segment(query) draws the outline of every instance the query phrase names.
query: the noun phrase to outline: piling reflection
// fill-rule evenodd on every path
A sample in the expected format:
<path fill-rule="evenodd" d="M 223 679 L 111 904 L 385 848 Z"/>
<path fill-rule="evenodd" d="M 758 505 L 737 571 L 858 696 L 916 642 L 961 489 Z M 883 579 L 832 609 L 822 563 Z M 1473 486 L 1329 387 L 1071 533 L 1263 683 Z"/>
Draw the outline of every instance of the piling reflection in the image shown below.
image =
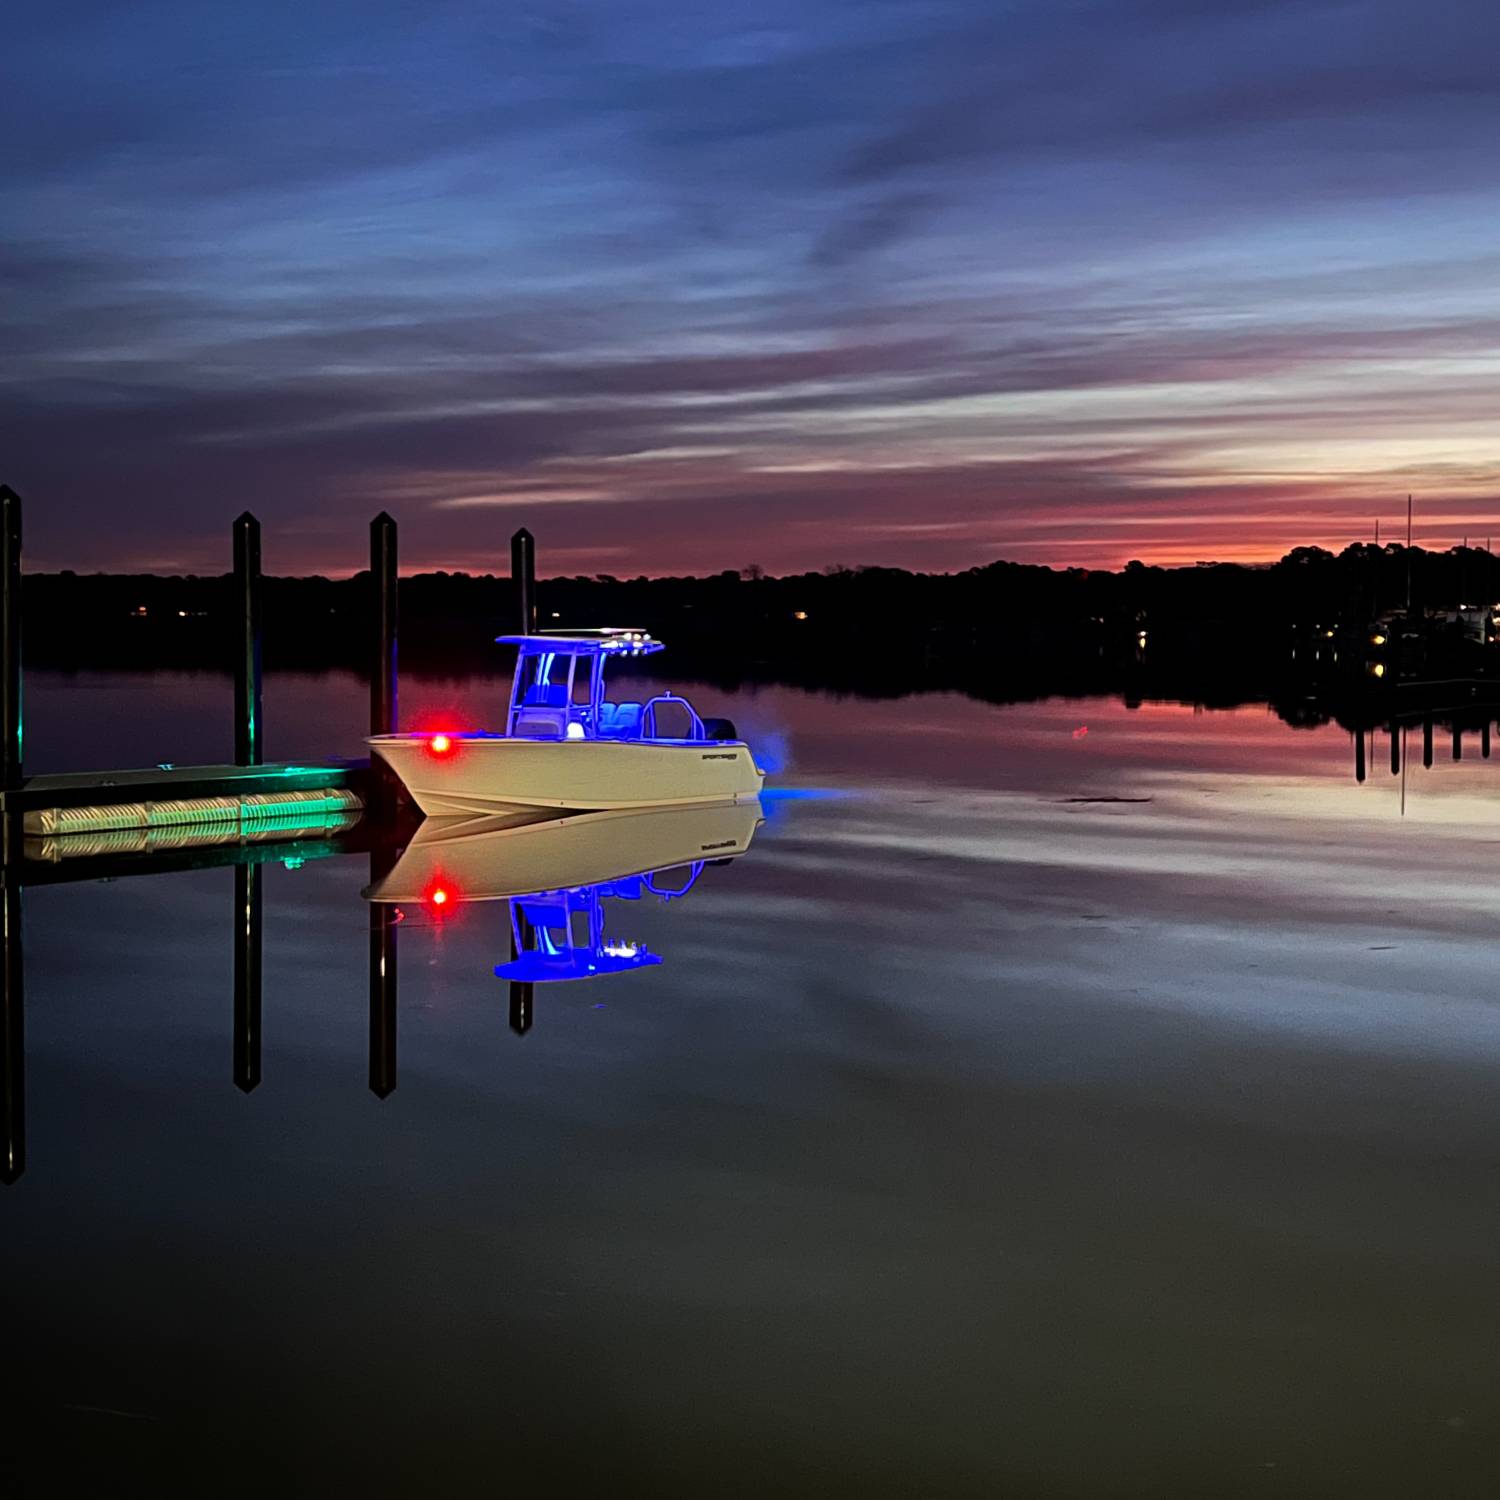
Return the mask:
<path fill-rule="evenodd" d="M 385 1099 L 396 1089 L 397 1081 L 398 910 L 391 905 L 372 903 L 369 910 L 370 933 L 369 948 L 369 1088 L 378 1098 Z M 371 884 L 385 877 L 394 861 L 394 850 L 377 846 L 370 851 Z"/>
<path fill-rule="evenodd" d="M 234 868 L 234 913 L 235 935 L 233 1075 L 236 1086 L 245 1093 L 253 1092 L 261 1080 L 261 1029 L 263 950 L 263 883 L 261 866 L 240 864 Z"/>
<path fill-rule="evenodd" d="M 22 939 L 22 886 L 11 870 L 0 875 L 0 901 L 3 905 L 3 925 L 0 929 L 0 1181 L 12 1185 L 25 1170 L 24 1045 L 24 973 Z"/>
<path fill-rule="evenodd" d="M 229 916 L 233 951 L 232 1077 L 235 1087 L 248 1094 L 261 1082 L 262 1033 L 264 864 L 274 859 L 291 867 L 310 861 L 358 851 L 363 833 L 357 817 L 342 814 L 241 833 L 233 843 L 219 830 L 211 838 L 171 837 L 156 845 L 110 836 L 83 835 L 75 838 L 20 839 L 18 819 L 0 819 L 7 835 L 5 858 L 0 861 L 0 900 L 3 904 L 3 923 L 0 927 L 0 1183 L 15 1184 L 26 1167 L 24 1072 L 24 965 L 22 892 L 29 885 L 55 885 L 176 873 L 230 864 L 233 872 L 233 898 Z M 394 1036 L 394 982 L 392 978 L 390 1031 Z"/>
<path fill-rule="evenodd" d="M 524 1037 L 531 1029 L 534 1017 L 534 988 L 531 982 L 513 978 L 509 985 L 509 1026 L 517 1035 Z M 526 919 L 523 911 L 511 922 L 511 958 L 513 962 L 520 958 L 526 939 Z"/>
<path fill-rule="evenodd" d="M 1435 742 L 1438 732 L 1445 732 L 1449 739 L 1449 760 L 1454 763 L 1464 762 L 1466 736 L 1471 748 L 1477 737 L 1479 759 L 1490 759 L 1494 711 L 1492 707 L 1475 706 L 1454 709 L 1442 715 L 1427 711 L 1405 718 L 1393 718 L 1381 724 L 1356 725 L 1349 730 L 1353 753 L 1353 778 L 1358 783 L 1365 783 L 1377 752 L 1377 731 L 1386 734 L 1390 775 L 1399 777 L 1406 768 L 1406 739 L 1409 728 L 1419 722 L 1422 736 L 1421 764 L 1424 770 L 1432 770 L 1436 761 Z"/>

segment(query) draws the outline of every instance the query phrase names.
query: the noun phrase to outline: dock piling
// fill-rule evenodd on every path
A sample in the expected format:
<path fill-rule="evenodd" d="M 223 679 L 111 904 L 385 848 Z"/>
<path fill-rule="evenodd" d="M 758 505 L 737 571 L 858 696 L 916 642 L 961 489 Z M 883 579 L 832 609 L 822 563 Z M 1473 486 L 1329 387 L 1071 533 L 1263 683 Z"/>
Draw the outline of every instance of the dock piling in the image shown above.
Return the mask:
<path fill-rule="evenodd" d="M 0 587 L 4 598 L 0 602 L 0 785 L 6 790 L 17 789 L 23 778 L 23 692 L 21 623 L 22 553 L 22 503 L 19 494 L 8 486 L 0 485 Z"/>
<path fill-rule="evenodd" d="M 1423 763 L 1424 769 L 1431 769 L 1433 762 L 1433 745 L 1434 729 L 1432 717 L 1429 715 L 1424 717 L 1422 729 L 1423 733 Z"/>
<path fill-rule="evenodd" d="M 1364 783 L 1366 779 L 1366 749 L 1365 734 L 1363 728 L 1357 728 L 1354 732 L 1355 772 L 1355 778 L 1358 783 Z"/>
<path fill-rule="evenodd" d="M 511 540 L 511 575 L 515 587 L 519 634 L 533 634 L 536 628 L 535 579 L 535 545 L 531 533 L 523 527 L 514 533 Z"/>
<path fill-rule="evenodd" d="M 1401 749 L 1399 736 L 1400 732 L 1396 723 L 1392 721 L 1388 728 L 1390 759 L 1390 771 L 1392 775 L 1399 775 L 1401 768 Z"/>
<path fill-rule="evenodd" d="M 235 866 L 234 1078 L 235 1085 L 246 1093 L 252 1092 L 261 1080 L 262 919 L 262 865 L 240 864 Z"/>
<path fill-rule="evenodd" d="M 398 618 L 398 586 L 397 524 L 389 514 L 383 511 L 370 522 L 370 568 L 375 600 L 376 653 L 371 677 L 370 732 L 375 735 L 396 733 L 398 708 L 397 644 Z"/>
<path fill-rule="evenodd" d="M 233 524 L 234 587 L 238 633 L 235 657 L 235 760 L 238 765 L 260 765 L 262 758 L 262 649 L 260 524 L 247 510 Z"/>
<path fill-rule="evenodd" d="M 374 735 L 394 734 L 398 727 L 398 576 L 397 523 L 384 510 L 370 522 L 370 568 L 373 597 L 374 655 L 371 665 L 370 704 L 370 733 Z M 376 756 L 371 757 L 369 810 L 375 820 L 390 822 L 399 799 L 399 783 L 390 768 Z"/>

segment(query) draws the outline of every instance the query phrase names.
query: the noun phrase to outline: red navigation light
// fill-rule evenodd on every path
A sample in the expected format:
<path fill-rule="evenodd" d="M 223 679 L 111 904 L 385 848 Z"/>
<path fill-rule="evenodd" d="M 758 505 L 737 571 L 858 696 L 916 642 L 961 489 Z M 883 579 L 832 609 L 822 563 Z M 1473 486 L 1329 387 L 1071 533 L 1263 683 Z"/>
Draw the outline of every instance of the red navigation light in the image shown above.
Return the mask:
<path fill-rule="evenodd" d="M 437 887 L 430 893 L 430 900 L 434 906 L 441 906 L 446 904 L 449 899 L 449 894 L 445 888 L 441 887 Z"/>
<path fill-rule="evenodd" d="M 453 748 L 452 738 L 447 733 L 438 733 L 431 736 L 429 743 L 429 748 L 432 753 L 439 756 L 448 754 Z"/>

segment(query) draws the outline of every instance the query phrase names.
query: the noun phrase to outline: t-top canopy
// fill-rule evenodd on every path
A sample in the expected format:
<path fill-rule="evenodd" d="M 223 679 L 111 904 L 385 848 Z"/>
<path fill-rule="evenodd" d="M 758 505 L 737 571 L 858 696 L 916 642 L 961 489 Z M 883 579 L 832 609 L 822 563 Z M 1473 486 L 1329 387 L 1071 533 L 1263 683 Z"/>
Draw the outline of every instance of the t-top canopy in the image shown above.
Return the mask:
<path fill-rule="evenodd" d="M 529 950 L 507 963 L 496 966 L 494 972 L 497 977 L 523 983 L 542 983 L 602 977 L 660 964 L 662 958 L 640 946 L 606 944 L 595 948 L 570 948 L 552 952 Z"/>
<path fill-rule="evenodd" d="M 507 635 L 496 638 L 497 643 L 518 645 L 522 650 L 552 652 L 567 655 L 646 655 L 665 649 L 663 643 L 654 639 L 645 630 L 617 628 L 546 631 L 528 635 Z"/>

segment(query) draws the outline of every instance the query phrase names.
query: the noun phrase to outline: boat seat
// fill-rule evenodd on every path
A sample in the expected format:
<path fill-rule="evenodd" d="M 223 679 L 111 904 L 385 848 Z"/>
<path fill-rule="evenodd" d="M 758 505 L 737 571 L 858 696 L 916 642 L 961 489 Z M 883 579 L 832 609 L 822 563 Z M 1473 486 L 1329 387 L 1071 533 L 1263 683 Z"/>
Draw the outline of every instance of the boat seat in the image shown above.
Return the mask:
<path fill-rule="evenodd" d="M 557 930 L 568 931 L 569 914 L 565 903 L 552 899 L 523 899 L 516 902 L 525 921 L 534 931 Z"/>
<path fill-rule="evenodd" d="M 601 737 L 618 738 L 637 738 L 641 732 L 642 704 L 638 702 L 612 703 L 607 701 L 600 704 L 599 733 Z"/>
<path fill-rule="evenodd" d="M 569 713 L 566 707 L 542 707 L 523 705 L 516 718 L 514 734 L 518 737 L 562 737 L 566 735 Z"/>

